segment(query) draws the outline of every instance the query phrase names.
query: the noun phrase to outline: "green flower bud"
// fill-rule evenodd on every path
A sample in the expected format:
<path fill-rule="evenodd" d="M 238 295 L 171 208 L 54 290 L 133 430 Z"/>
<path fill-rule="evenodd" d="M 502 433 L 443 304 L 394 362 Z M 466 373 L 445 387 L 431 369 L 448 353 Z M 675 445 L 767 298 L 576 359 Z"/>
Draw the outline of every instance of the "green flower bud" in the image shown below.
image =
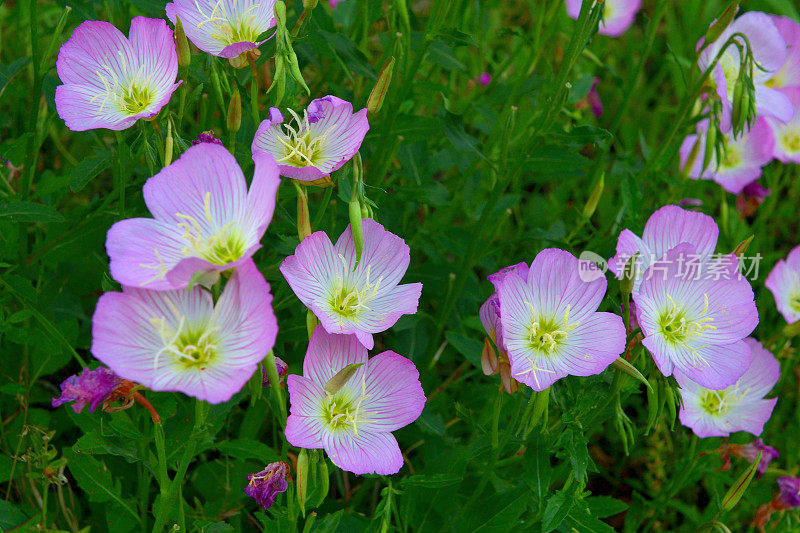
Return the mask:
<path fill-rule="evenodd" d="M 738 9 L 740 0 L 736 0 L 730 4 L 719 18 L 713 22 L 705 34 L 704 47 L 716 41 L 733 20 Z"/>
<path fill-rule="evenodd" d="M 716 125 L 712 123 L 707 130 L 704 151 L 702 168 L 701 169 L 701 173 L 703 172 L 711 165 L 712 159 L 716 149 L 717 129 Z"/>
<path fill-rule="evenodd" d="M 590 196 L 585 205 L 583 211 L 583 218 L 588 220 L 594 214 L 604 189 L 604 174 L 601 174 L 599 180 L 595 185 Z"/>
<path fill-rule="evenodd" d="M 238 132 L 241 125 L 242 112 L 241 105 L 241 97 L 237 86 L 234 86 L 230 101 L 228 106 L 227 119 L 227 127 L 229 132 L 234 133 Z"/>
<path fill-rule="evenodd" d="M 183 69 L 189 68 L 191 61 L 191 51 L 184 29 L 182 22 L 179 17 L 176 17 L 174 36 L 175 43 L 179 66 Z"/>
<path fill-rule="evenodd" d="M 390 85 L 392 78 L 395 60 L 393 56 L 383 69 L 378 79 L 367 100 L 367 109 L 369 113 L 374 114 L 379 112 L 384 102 L 386 94 Z"/>
<path fill-rule="evenodd" d="M 349 380 L 355 373 L 357 369 L 365 363 L 352 363 L 335 374 L 327 383 L 324 388 L 324 391 L 332 395 L 339 391 Z"/>
<path fill-rule="evenodd" d="M 173 154 L 174 140 L 172 132 L 172 121 L 168 120 L 167 126 L 167 130 L 165 143 L 164 156 L 164 167 L 169 166 L 171 163 Z"/>
<path fill-rule="evenodd" d="M 363 249 L 363 239 L 362 216 L 362 212 L 360 203 L 355 193 L 354 196 L 349 203 L 349 217 L 354 244 L 356 252 L 356 265 L 359 263 Z"/>
<path fill-rule="evenodd" d="M 632 292 L 638 272 L 638 258 L 641 253 L 637 252 L 627 261 L 623 269 L 623 274 L 620 283 L 620 291 L 625 302 L 627 302 L 629 297 Z"/>
<path fill-rule="evenodd" d="M 309 462 L 308 451 L 302 448 L 297 458 L 297 478 L 296 482 L 297 494 L 297 500 L 300 506 L 303 516 L 305 516 L 305 507 L 308 484 Z"/>
<path fill-rule="evenodd" d="M 756 473 L 763 452 L 759 451 L 758 456 L 739 477 L 735 480 L 733 484 L 722 499 L 721 508 L 724 511 L 729 511 L 733 509 L 740 500 Z"/>

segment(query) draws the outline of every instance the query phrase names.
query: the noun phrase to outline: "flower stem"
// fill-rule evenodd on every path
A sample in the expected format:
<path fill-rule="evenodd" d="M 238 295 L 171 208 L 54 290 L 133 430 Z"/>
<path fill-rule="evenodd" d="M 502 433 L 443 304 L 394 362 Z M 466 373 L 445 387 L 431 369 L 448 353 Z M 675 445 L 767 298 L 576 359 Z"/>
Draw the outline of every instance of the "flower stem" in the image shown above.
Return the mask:
<path fill-rule="evenodd" d="M 270 385 L 275 401 L 278 406 L 280 417 L 281 427 L 285 427 L 287 417 L 286 408 L 283 395 L 280 388 L 279 379 L 274 353 L 271 349 L 265 359 L 266 369 Z"/>
<path fill-rule="evenodd" d="M 154 438 L 157 452 L 158 464 L 158 481 L 162 495 L 165 494 L 168 488 L 169 480 L 167 469 L 166 453 L 165 448 L 165 435 L 162 423 L 160 420 L 154 424 Z"/>
<path fill-rule="evenodd" d="M 166 491 L 162 490 L 162 494 L 156 503 L 155 516 L 155 523 L 152 529 L 153 533 L 160 533 L 164 531 L 170 510 L 174 508 L 176 499 L 179 494 L 188 466 L 196 454 L 199 441 L 202 434 L 207 411 L 204 401 L 196 400 L 195 407 L 195 418 L 194 427 L 188 442 L 186 444 L 182 455 L 178 464 L 178 469 L 173 479 L 168 483 L 168 487 Z"/>
<path fill-rule="evenodd" d="M 115 131 L 115 135 L 117 144 L 117 148 L 116 152 L 118 168 L 118 180 L 117 187 L 119 191 L 119 208 L 120 212 L 124 212 L 125 208 L 125 192 L 127 177 L 127 166 L 125 154 L 126 146 L 122 133 L 118 131 Z"/>

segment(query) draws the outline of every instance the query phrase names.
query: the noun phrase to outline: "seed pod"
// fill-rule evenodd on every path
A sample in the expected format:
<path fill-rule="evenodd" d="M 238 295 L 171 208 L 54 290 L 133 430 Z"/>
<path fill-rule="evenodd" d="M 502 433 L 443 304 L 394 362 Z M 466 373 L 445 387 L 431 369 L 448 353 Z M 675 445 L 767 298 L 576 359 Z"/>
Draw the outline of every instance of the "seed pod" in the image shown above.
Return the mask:
<path fill-rule="evenodd" d="M 373 114 L 378 113 L 382 107 L 384 100 L 392 79 L 395 58 L 393 56 L 383 69 L 367 100 L 367 106 L 368 113 Z"/>

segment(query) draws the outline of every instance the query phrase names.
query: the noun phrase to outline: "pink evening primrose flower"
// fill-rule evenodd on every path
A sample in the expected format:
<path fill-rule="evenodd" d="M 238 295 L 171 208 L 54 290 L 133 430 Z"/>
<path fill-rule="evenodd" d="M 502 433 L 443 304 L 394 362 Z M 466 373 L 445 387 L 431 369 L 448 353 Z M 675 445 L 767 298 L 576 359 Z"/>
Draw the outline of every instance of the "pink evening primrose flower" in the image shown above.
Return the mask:
<path fill-rule="evenodd" d="M 70 130 L 79 131 L 101 128 L 123 130 L 130 127 L 139 119 L 155 116 L 168 101 L 179 83 L 175 83 L 178 70 L 177 56 L 172 32 L 164 21 L 136 16 L 131 22 L 128 39 L 110 23 L 101 21 L 87 21 L 80 24 L 60 50 L 57 61 L 57 72 L 63 84 L 56 88 L 55 99 L 57 111 Z"/>
<path fill-rule="evenodd" d="M 352 104 L 334 96 L 325 96 L 310 103 L 301 118 L 294 110 L 289 110 L 293 118 L 293 123 L 284 123 L 284 117 L 277 108 L 270 108 L 270 117 L 261 123 L 255 135 L 252 145 L 252 154 L 269 153 L 278 164 L 282 176 L 304 181 L 313 181 L 327 176 L 344 165 L 358 151 L 369 128 L 366 109 L 353 113 Z"/>
<path fill-rule="evenodd" d="M 420 416 L 426 401 L 417 370 L 412 361 L 392 351 L 387 351 L 370 358 L 362 344 L 353 335 L 331 335 L 318 326 L 313 332 L 303 364 L 303 376 L 290 375 L 287 380 L 291 406 L 285 432 L 288 442 L 294 446 L 309 449 L 324 449 L 334 464 L 355 474 L 371 474 L 390 475 L 398 472 L 403 465 L 403 455 L 392 432 L 411 423 Z M 335 376 L 347 366 L 361 364 L 340 388 L 327 386 Z"/>
<path fill-rule="evenodd" d="M 260 241 L 273 214 L 279 178 L 276 165 L 269 155 L 256 155 L 253 180 L 248 193 L 246 180 L 234 157 L 221 145 L 202 143 L 191 147 L 176 161 L 146 182 L 143 189 L 144 199 L 154 218 L 134 218 L 118 222 L 109 229 L 106 243 L 112 277 L 124 285 L 159 290 L 186 288 L 198 272 L 205 282 L 214 283 L 220 272 L 234 268 L 246 261 L 260 248 Z"/>
<path fill-rule="evenodd" d="M 698 437 L 726 437 L 736 431 L 746 431 L 756 436 L 760 435 L 766 422 L 770 417 L 778 398 L 764 399 L 780 378 L 780 367 L 775 357 L 753 338 L 746 338 L 744 341 L 752 351 L 752 361 L 744 374 L 732 385 L 720 390 L 714 390 L 702 387 L 681 371 L 676 369 L 675 376 L 679 384 L 683 405 L 679 413 L 679 418 L 684 425 L 691 428 Z"/>
<path fill-rule="evenodd" d="M 777 120 L 773 119 L 766 119 L 774 137 L 775 141 L 772 155 L 780 161 L 787 164 L 792 163 L 796 163 L 800 164 L 800 84 L 796 87 L 782 89 L 782 92 L 788 97 L 797 111 L 789 122 L 784 124 Z M 797 46 L 800 48 L 800 41 Z"/>
<path fill-rule="evenodd" d="M 275 0 L 176 0 L 166 5 L 166 15 L 174 25 L 179 17 L 187 37 L 200 49 L 209 54 L 229 59 L 233 59 L 244 53 L 259 47 L 265 41 L 258 41 L 258 36 L 276 25 L 274 13 Z"/>
<path fill-rule="evenodd" d="M 636 16 L 641 6 L 641 0 L 606 0 L 603 4 L 603 12 L 598 33 L 612 37 L 618 37 L 624 33 L 633 23 Z M 582 0 L 566 0 L 566 6 L 568 15 L 572 18 L 577 20 L 579 16 L 581 8 Z"/>
<path fill-rule="evenodd" d="M 108 368 L 101 367 L 94 370 L 85 367 L 80 375 L 72 375 L 60 384 L 61 396 L 52 400 L 51 405 L 57 407 L 68 402 L 75 402 L 72 406 L 76 413 L 80 413 L 84 406 L 89 405 L 89 411 L 92 412 L 106 401 L 123 380 Z"/>
<path fill-rule="evenodd" d="M 626 336 L 622 319 L 615 314 L 596 311 L 606 292 L 607 281 L 592 264 L 584 265 L 570 253 L 557 249 L 546 249 L 537 254 L 525 278 L 512 271 L 499 279 L 500 318 L 502 326 L 502 341 L 509 356 L 512 377 L 538 391 L 546 389 L 556 381 L 568 375 L 585 376 L 599 374 L 624 351 Z M 585 281 L 587 268 L 598 272 L 592 281 Z"/>
<path fill-rule="evenodd" d="M 500 309 L 499 288 L 504 277 L 510 274 L 514 274 L 523 279 L 527 279 L 529 268 L 527 264 L 523 262 L 518 264 L 506 267 L 495 273 L 488 276 L 488 280 L 494 285 L 495 291 L 482 305 L 479 310 L 479 317 L 484 328 L 487 334 L 499 349 L 505 351 L 502 330 L 502 325 L 500 317 Z"/>
<path fill-rule="evenodd" d="M 800 88 L 800 24 L 789 17 L 773 15 L 769 15 L 785 42 L 786 48 L 786 57 L 782 67 L 766 82 L 767 86 L 775 89 Z"/>
<path fill-rule="evenodd" d="M 680 148 L 681 166 L 685 166 L 695 144 L 699 142 L 698 154 L 689 170 L 689 178 L 712 180 L 718 183 L 728 192 L 738 194 L 749 184 L 758 179 L 762 173 L 762 168 L 772 160 L 775 143 L 772 131 L 766 119 L 758 118 L 750 130 L 735 138 L 732 131 L 722 136 L 723 146 L 719 162 L 713 152 L 703 172 L 703 156 L 705 148 L 708 120 L 698 124 L 697 133 L 686 137 Z"/>
<path fill-rule="evenodd" d="M 800 245 L 791 250 L 786 259 L 778 260 L 766 280 L 765 285 L 772 293 L 778 310 L 788 323 L 793 323 L 800 320 Z"/>
<path fill-rule="evenodd" d="M 731 386 L 741 377 L 752 359 L 751 348 L 743 339 L 750 334 L 758 323 L 758 315 L 750 282 L 739 272 L 739 262 L 734 254 L 718 256 L 704 260 L 696 247 L 685 242 L 673 248 L 660 260 L 652 264 L 645 273 L 638 293 L 634 293 L 639 323 L 645 336 L 642 342 L 652 355 L 660 371 L 667 377 L 677 369 L 703 387 L 718 390 Z"/>
<path fill-rule="evenodd" d="M 168 291 L 154 291 L 123 286 L 123 292 L 108 292 L 100 297 L 93 318 L 92 354 L 122 377 L 139 383 L 157 391 L 176 391 L 213 403 L 226 402 L 244 386 L 274 344 L 277 333 L 277 322 L 272 310 L 269 286 L 252 261 L 248 260 L 235 270 L 215 305 L 211 294 L 200 286 Z"/>
<path fill-rule="evenodd" d="M 635 261 L 637 271 L 634 283 L 634 296 L 642 283 L 642 275 L 652 264 L 660 259 L 672 248 L 684 242 L 694 245 L 703 260 L 709 258 L 715 250 L 719 233 L 718 224 L 710 217 L 702 213 L 686 210 L 674 205 L 668 205 L 657 210 L 647 221 L 641 238 L 628 229 L 623 230 L 619 235 L 615 256 L 608 261 L 609 268 L 620 280 L 626 264 L 639 252 L 639 255 Z"/>
<path fill-rule="evenodd" d="M 365 347 L 371 350 L 374 344 L 372 335 L 389 329 L 403 314 L 415 314 L 422 288 L 422 283 L 398 285 L 410 262 L 409 248 L 401 238 L 385 230 L 383 226 L 371 219 L 363 219 L 363 249 L 360 261 L 356 262 L 356 253 L 350 226 L 348 226 L 334 246 L 325 232 L 318 231 L 305 238 L 298 246 L 293 255 L 286 258 L 280 269 L 295 294 L 316 316 L 326 331 L 338 334 L 354 334 Z"/>
<path fill-rule="evenodd" d="M 746 36 L 751 46 L 756 65 L 753 74 L 753 82 L 755 90 L 755 105 L 758 117 L 773 117 L 783 122 L 790 120 L 794 111 L 787 97 L 771 86 L 769 82 L 783 66 L 787 55 L 785 42 L 769 15 L 759 12 L 747 12 L 737 18 L 699 56 L 698 63 L 702 71 L 706 70 L 731 36 L 738 33 Z M 728 47 L 713 70 L 710 78 L 716 86 L 717 93 L 722 102 L 727 130 L 730 122 L 730 111 L 733 105 L 734 85 L 739 75 L 740 65 L 740 54 L 738 48 L 732 45 Z"/>

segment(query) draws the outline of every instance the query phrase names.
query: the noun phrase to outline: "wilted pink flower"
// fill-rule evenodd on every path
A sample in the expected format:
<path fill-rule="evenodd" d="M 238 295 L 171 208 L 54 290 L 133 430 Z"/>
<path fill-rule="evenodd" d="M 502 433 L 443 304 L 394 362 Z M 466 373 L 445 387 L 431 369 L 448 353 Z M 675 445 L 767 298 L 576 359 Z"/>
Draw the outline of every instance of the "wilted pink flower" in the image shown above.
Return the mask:
<path fill-rule="evenodd" d="M 800 507 L 800 478 L 788 477 L 777 478 L 777 482 L 780 492 L 769 502 L 760 506 L 757 510 L 755 519 L 753 521 L 752 525 L 758 527 L 761 533 L 765 532 L 764 526 L 765 526 L 774 512 Z"/>
<path fill-rule="evenodd" d="M 538 391 L 546 389 L 556 381 L 568 375 L 586 376 L 600 373 L 624 351 L 626 337 L 622 318 L 611 313 L 596 311 L 605 294 L 607 281 L 593 264 L 582 264 L 571 253 L 556 249 L 545 249 L 536 256 L 525 279 L 512 270 L 499 280 L 500 316 L 503 340 L 510 360 L 512 377 Z M 598 274 L 592 281 L 584 281 L 587 268 Z"/>
<path fill-rule="evenodd" d="M 603 12 L 598 33 L 612 37 L 617 37 L 623 34 L 632 24 L 641 6 L 641 0 L 605 0 L 603 3 Z M 566 6 L 568 15 L 573 19 L 577 19 L 580 13 L 582 0 L 566 0 Z"/>
<path fill-rule="evenodd" d="M 757 181 L 748 184 L 736 198 L 736 208 L 743 217 L 751 216 L 763 202 L 766 197 L 771 194 L 771 190 L 763 188 Z"/>
<path fill-rule="evenodd" d="M 699 199 L 695 198 L 684 198 L 680 200 L 679 199 L 678 204 L 683 207 L 700 207 L 703 205 L 703 201 Z"/>
<path fill-rule="evenodd" d="M 742 375 L 752 360 L 751 348 L 743 339 L 750 334 L 758 323 L 758 315 L 750 282 L 738 271 L 739 264 L 735 255 L 720 256 L 703 261 L 697 249 L 691 244 L 683 243 L 671 249 L 661 260 L 652 264 L 645 273 L 638 293 L 634 293 L 639 323 L 645 336 L 642 342 L 653 356 L 659 370 L 666 376 L 671 375 L 676 368 L 703 387 L 717 390 L 732 386 Z"/>
<path fill-rule="evenodd" d="M 757 117 L 774 117 L 783 122 L 790 120 L 794 111 L 788 98 L 777 90 L 771 87 L 770 80 L 783 66 L 787 55 L 785 42 L 769 15 L 759 12 L 746 12 L 734 20 L 713 43 L 703 50 L 698 59 L 699 68 L 704 71 L 709 67 L 727 41 L 735 34 L 741 34 L 748 38 L 757 67 L 753 68 L 753 82 L 755 90 L 755 104 Z M 729 46 L 712 71 L 711 78 L 716 87 L 717 93 L 723 105 L 724 129 L 728 130 L 733 102 L 734 86 L 740 71 L 740 54 L 737 46 Z"/>
<path fill-rule="evenodd" d="M 258 41 L 258 36 L 276 25 L 274 13 L 275 0 L 176 0 L 166 5 L 166 15 L 174 25 L 179 17 L 183 25 L 186 36 L 200 49 L 210 54 L 228 59 L 232 59 L 250 50 L 257 49 L 264 41 Z"/>
<path fill-rule="evenodd" d="M 295 294 L 316 316 L 327 332 L 339 334 L 355 334 L 361 343 L 370 350 L 374 344 L 372 335 L 389 329 L 403 314 L 415 314 L 422 288 L 422 283 L 398 285 L 410 262 L 409 248 L 401 238 L 385 230 L 383 226 L 371 219 L 363 219 L 363 249 L 360 261 L 356 262 L 356 253 L 350 226 L 346 228 L 334 246 L 324 231 L 314 232 L 301 242 L 293 255 L 286 258 L 280 268 Z"/>
<path fill-rule="evenodd" d="M 199 133 L 197 140 L 193 140 L 191 143 L 193 146 L 199 144 L 206 143 L 215 144 L 223 146 L 223 142 L 219 139 L 215 137 L 211 131 L 206 132 Z"/>
<path fill-rule="evenodd" d="M 51 406 L 56 407 L 68 402 L 75 402 L 72 406 L 77 414 L 88 404 L 90 413 L 106 401 L 123 380 L 108 368 L 100 367 L 94 370 L 85 367 L 81 374 L 71 376 L 61 383 L 61 397 L 52 399 Z"/>
<path fill-rule="evenodd" d="M 778 310 L 788 323 L 793 323 L 800 320 L 800 245 L 792 250 L 786 258 L 778 261 L 766 279 L 765 285 L 772 293 Z"/>
<path fill-rule="evenodd" d="M 724 444 L 717 450 L 720 452 L 723 463 L 721 470 L 725 471 L 730 469 L 730 456 L 733 456 L 747 459 L 752 464 L 758 457 L 761 452 L 761 458 L 757 467 L 757 476 L 760 477 L 765 473 L 771 461 L 779 457 L 779 452 L 775 448 L 765 445 L 761 438 L 757 438 L 752 442 L 744 445 L 734 444 Z"/>
<path fill-rule="evenodd" d="M 619 236 L 615 256 L 608 261 L 609 268 L 620 280 L 626 264 L 639 252 L 635 264 L 637 268 L 633 292 L 635 296 L 642 281 L 642 276 L 651 264 L 659 260 L 672 248 L 681 243 L 689 243 L 695 246 L 702 261 L 709 258 L 715 250 L 719 233 L 718 226 L 712 218 L 702 213 L 686 210 L 674 205 L 660 207 L 647 221 L 641 238 L 628 229 L 623 230 Z"/>
<path fill-rule="evenodd" d="M 769 87 L 776 89 L 796 88 L 800 88 L 800 24 L 789 17 L 773 15 L 769 15 L 778 30 L 786 45 L 786 56 L 783 64 L 779 71 L 773 75 L 766 83 Z"/>
<path fill-rule="evenodd" d="M 780 378 L 780 366 L 774 356 L 753 338 L 745 338 L 744 343 L 752 352 L 752 360 L 746 371 L 734 384 L 719 390 L 708 389 L 695 382 L 691 377 L 696 373 L 686 374 L 676 368 L 675 376 L 679 384 L 683 405 L 679 414 L 681 422 L 692 429 L 698 437 L 727 436 L 734 432 L 746 431 L 758 437 L 762 433 L 764 425 L 770 417 L 778 398 L 764 399 Z"/>
<path fill-rule="evenodd" d="M 772 154 L 775 158 L 784 163 L 800 163 L 800 85 L 794 87 L 781 90 L 790 100 L 796 111 L 791 120 L 785 124 L 775 119 L 768 119 L 768 124 L 774 137 L 774 148 Z M 797 45 L 800 50 L 800 42 Z"/>
<path fill-rule="evenodd" d="M 305 181 L 313 181 L 327 176 L 345 164 L 358 151 L 369 128 L 366 109 L 353 113 L 352 104 L 334 96 L 328 96 L 311 101 L 301 118 L 295 111 L 289 110 L 294 120 L 291 124 L 284 123 L 284 117 L 278 108 L 271 108 L 270 117 L 262 122 L 256 133 L 251 147 L 253 154 L 266 153 L 272 156 L 278 164 L 282 176 Z"/>
<path fill-rule="evenodd" d="M 99 128 L 122 130 L 132 126 L 138 119 L 155 116 L 168 101 L 179 84 L 175 83 L 178 70 L 177 56 L 172 32 L 164 21 L 136 16 L 132 21 L 128 39 L 110 23 L 101 21 L 87 21 L 80 24 L 69 39 L 60 49 L 57 62 L 57 72 L 63 84 L 56 88 L 55 101 L 58 114 L 72 131 L 81 131 Z"/>
<path fill-rule="evenodd" d="M 281 359 L 275 356 L 276 369 L 280 383 L 283 383 L 285 377 L 288 373 L 289 368 L 287 363 L 286 363 Z M 262 386 L 265 387 L 271 386 L 270 385 L 268 373 L 266 367 L 266 358 L 261 366 L 262 370 Z"/>
<path fill-rule="evenodd" d="M 93 319 L 92 354 L 122 377 L 138 382 L 156 391 L 178 391 L 212 403 L 227 401 L 244 386 L 266 354 L 274 344 L 277 332 L 277 323 L 271 307 L 272 297 L 267 283 L 252 261 L 248 259 L 235 270 L 216 303 L 208 291 L 198 286 L 188 289 L 161 291 L 146 290 L 123 286 L 123 292 L 108 292 L 100 297 Z"/>
<path fill-rule="evenodd" d="M 288 486 L 287 480 L 288 466 L 284 461 L 270 463 L 265 469 L 257 473 L 247 475 L 248 483 L 244 490 L 246 494 L 254 499 L 266 510 L 272 506 L 277 495 L 287 490 Z"/>
<path fill-rule="evenodd" d="M 721 152 L 721 159 L 717 160 L 716 154 L 713 152 L 703 172 L 703 160 L 708 124 L 707 120 L 698 124 L 697 134 L 687 136 L 680 148 L 681 165 L 685 166 L 695 144 L 699 142 L 698 154 L 689 170 L 689 178 L 712 180 L 720 184 L 725 190 L 734 194 L 740 193 L 744 187 L 758 179 L 762 173 L 762 168 L 771 161 L 775 144 L 772 132 L 766 119 L 758 118 L 752 128 L 735 138 L 732 131 L 722 137 L 723 145 Z"/>
<path fill-rule="evenodd" d="M 317 327 L 312 335 L 303 364 L 303 376 L 290 375 L 287 380 L 291 404 L 285 432 L 288 442 L 294 446 L 309 449 L 324 448 L 333 463 L 344 470 L 359 474 L 391 475 L 399 471 L 403 463 L 403 455 L 392 432 L 409 424 L 418 418 L 424 407 L 426 399 L 419 380 L 419 374 L 412 361 L 394 352 L 387 351 L 368 359 L 367 351 L 353 335 L 330 335 L 321 327 Z M 353 374 L 342 384 L 340 379 L 332 380 L 341 370 L 359 364 Z"/>
<path fill-rule="evenodd" d="M 255 157 L 254 177 L 248 193 L 246 180 L 235 159 L 224 147 L 209 143 L 203 143 L 190 148 L 176 161 L 148 180 L 143 188 L 144 200 L 154 218 L 134 218 L 118 222 L 109 229 L 106 243 L 112 277 L 124 285 L 159 290 L 186 288 L 194 279 L 204 283 L 213 283 L 221 272 L 234 268 L 246 261 L 261 247 L 260 241 L 273 214 L 277 189 L 280 182 L 276 165 L 269 155 L 260 154 Z"/>
<path fill-rule="evenodd" d="M 329 4 L 332 9 L 335 9 L 339 3 L 340 3 L 345 0 L 329 0 Z"/>
<path fill-rule="evenodd" d="M 596 88 L 600 81 L 600 78 L 594 77 L 592 83 L 590 90 L 584 98 L 577 102 L 576 107 L 579 109 L 583 109 L 587 107 L 590 107 L 592 114 L 596 117 L 600 117 L 603 112 L 603 107 L 602 102 Z"/>

